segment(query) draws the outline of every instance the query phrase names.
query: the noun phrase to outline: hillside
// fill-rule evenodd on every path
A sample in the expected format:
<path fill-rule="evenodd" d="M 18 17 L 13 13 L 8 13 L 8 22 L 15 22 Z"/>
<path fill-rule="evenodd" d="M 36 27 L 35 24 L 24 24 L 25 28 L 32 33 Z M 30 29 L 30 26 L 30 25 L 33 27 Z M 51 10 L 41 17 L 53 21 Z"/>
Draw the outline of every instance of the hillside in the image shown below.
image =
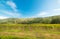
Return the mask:
<path fill-rule="evenodd" d="M 10 24 L 8 23 L 16 24 L 14 23 L 21 24 L 30 24 L 35 23 L 48 24 L 60 24 L 60 15 L 58 16 L 54 16 L 48 17 L 44 17 L 32 18 L 12 18 L 4 19 L 0 19 L 0 24 Z"/>

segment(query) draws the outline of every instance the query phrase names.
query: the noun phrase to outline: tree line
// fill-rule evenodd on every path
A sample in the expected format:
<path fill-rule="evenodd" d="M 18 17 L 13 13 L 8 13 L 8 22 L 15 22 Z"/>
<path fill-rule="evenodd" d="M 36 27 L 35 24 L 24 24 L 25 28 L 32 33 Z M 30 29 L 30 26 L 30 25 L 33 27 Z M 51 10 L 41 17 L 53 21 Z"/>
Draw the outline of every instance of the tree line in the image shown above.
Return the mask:
<path fill-rule="evenodd" d="M 16 24 L 14 23 L 19 24 L 31 24 L 35 23 L 46 24 L 60 24 L 60 16 L 53 16 L 51 17 L 43 17 L 39 18 L 41 17 L 35 18 L 24 18 L 26 19 L 22 18 L 11 18 L 0 20 L 0 24 L 9 24 L 7 23 Z"/>

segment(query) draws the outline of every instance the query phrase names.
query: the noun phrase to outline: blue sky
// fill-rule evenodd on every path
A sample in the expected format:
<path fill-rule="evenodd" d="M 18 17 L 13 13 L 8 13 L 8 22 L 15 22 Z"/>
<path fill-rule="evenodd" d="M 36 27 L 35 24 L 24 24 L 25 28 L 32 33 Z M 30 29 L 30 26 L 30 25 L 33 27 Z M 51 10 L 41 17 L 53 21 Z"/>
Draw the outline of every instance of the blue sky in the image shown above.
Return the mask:
<path fill-rule="evenodd" d="M 18 18 L 25 18 L 38 17 L 45 17 L 57 15 L 60 15 L 60 0 L 0 0 L 0 19 L 9 18 L 15 18 L 13 17 Z"/>

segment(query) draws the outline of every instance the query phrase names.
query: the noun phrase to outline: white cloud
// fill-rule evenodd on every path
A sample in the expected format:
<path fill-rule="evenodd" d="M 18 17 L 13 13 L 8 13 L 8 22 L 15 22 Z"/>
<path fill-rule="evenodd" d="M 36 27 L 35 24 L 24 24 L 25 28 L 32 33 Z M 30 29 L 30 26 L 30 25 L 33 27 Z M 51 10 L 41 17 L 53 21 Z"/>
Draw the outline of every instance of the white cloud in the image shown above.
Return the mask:
<path fill-rule="evenodd" d="M 6 4 L 10 6 L 14 11 L 18 11 L 17 10 L 16 8 L 17 8 L 16 4 L 12 1 L 7 1 Z"/>
<path fill-rule="evenodd" d="M 2 10 L 0 9 L 0 15 L 1 15 L 1 12 L 5 17 L 7 14 L 9 17 L 21 17 L 21 13 L 18 10 L 16 5 L 15 2 L 13 2 L 13 0 L 7 0 L 7 1 L 2 0 L 0 1 L 0 8 L 3 7 L 3 9 Z M 8 10 L 6 10 L 6 7 Z M 11 6 L 9 7 L 9 6 Z M 6 5 L 5 5 L 6 4 Z M 8 7 L 8 8 L 7 7 Z M 12 10 L 11 9 L 12 9 Z M 5 15 L 4 14 L 5 14 Z"/>
<path fill-rule="evenodd" d="M 37 14 L 39 16 L 43 16 L 49 13 L 45 12 L 42 12 Z"/>
<path fill-rule="evenodd" d="M 57 3 L 60 4 L 60 0 L 57 0 Z"/>
<path fill-rule="evenodd" d="M 40 12 L 33 16 L 31 17 L 46 17 L 51 16 L 60 15 L 60 8 L 56 8 L 58 9 L 47 10 L 49 11 L 44 11 Z"/>
<path fill-rule="evenodd" d="M 3 10 L 0 10 L 0 12 L 11 16 L 16 17 L 20 17 L 22 15 L 16 12 L 11 12 Z"/>
<path fill-rule="evenodd" d="M 48 14 L 48 12 L 39 12 L 41 13 L 37 13 L 36 16 L 39 17 L 46 17 Z"/>
<path fill-rule="evenodd" d="M 19 13 L 16 5 L 13 1 L 7 1 L 6 4 L 10 6 L 13 10 L 12 12 L 4 11 L 5 12 L 8 14 L 9 14 L 14 17 L 18 17 L 22 15 L 21 14 L 20 11 Z"/>
<path fill-rule="evenodd" d="M 56 8 L 58 9 L 52 9 L 55 11 L 60 11 L 60 8 Z"/>
<path fill-rule="evenodd" d="M 54 16 L 55 15 L 60 15 L 60 9 L 59 9 L 55 11 L 53 11 Z"/>
<path fill-rule="evenodd" d="M 7 19 L 9 17 L 4 16 L 0 16 L 0 19 Z"/>
<path fill-rule="evenodd" d="M 30 17 L 30 18 L 41 17 L 47 17 L 48 16 L 48 12 L 40 12 L 36 14 L 35 15 Z"/>
<path fill-rule="evenodd" d="M 54 9 L 53 12 L 55 15 L 60 15 L 60 8 L 56 8 L 58 9 Z"/>

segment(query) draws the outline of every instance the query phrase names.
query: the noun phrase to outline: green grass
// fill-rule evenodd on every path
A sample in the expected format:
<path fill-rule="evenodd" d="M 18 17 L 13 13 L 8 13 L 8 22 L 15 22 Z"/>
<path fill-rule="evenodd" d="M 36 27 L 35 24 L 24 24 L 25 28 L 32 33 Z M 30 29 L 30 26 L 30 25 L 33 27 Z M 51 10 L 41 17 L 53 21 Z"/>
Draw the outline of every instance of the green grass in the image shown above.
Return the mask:
<path fill-rule="evenodd" d="M 59 38 L 60 34 L 60 24 L 0 24 L 0 39 L 60 39 L 60 36 Z"/>
<path fill-rule="evenodd" d="M 9 37 L 5 36 L 6 37 L 2 36 L 1 35 L 0 39 L 45 39 L 45 37 L 29 37 L 27 36 L 23 37 L 19 37 L 7 36 Z"/>

